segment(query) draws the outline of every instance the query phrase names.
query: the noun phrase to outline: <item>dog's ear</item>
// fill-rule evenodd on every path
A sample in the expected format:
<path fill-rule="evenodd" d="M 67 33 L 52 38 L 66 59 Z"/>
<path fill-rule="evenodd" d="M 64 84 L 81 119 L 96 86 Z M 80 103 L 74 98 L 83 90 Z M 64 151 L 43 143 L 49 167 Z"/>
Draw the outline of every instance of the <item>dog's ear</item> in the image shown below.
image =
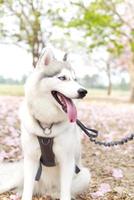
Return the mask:
<path fill-rule="evenodd" d="M 37 67 L 40 67 L 49 65 L 54 58 L 54 55 L 51 49 L 50 48 L 47 48 L 43 49 L 43 50 L 41 54 L 37 63 Z"/>
<path fill-rule="evenodd" d="M 51 49 L 46 49 L 44 53 L 43 60 L 44 58 L 44 65 L 49 65 L 53 59 L 54 57 L 53 53 Z"/>

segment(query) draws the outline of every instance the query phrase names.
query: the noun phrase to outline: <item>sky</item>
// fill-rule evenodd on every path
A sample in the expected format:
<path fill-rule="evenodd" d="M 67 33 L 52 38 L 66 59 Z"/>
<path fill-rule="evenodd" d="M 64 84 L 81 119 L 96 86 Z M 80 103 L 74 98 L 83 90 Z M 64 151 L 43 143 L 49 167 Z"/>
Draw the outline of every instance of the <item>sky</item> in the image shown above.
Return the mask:
<path fill-rule="evenodd" d="M 24 74 L 29 74 L 32 69 L 32 59 L 31 55 L 27 53 L 27 51 L 21 48 L 14 45 L 9 45 L 1 44 L 0 47 L 0 59 L 1 57 L 0 66 L 0 75 L 1 75 L 7 78 L 20 79 L 21 79 Z M 71 64 L 72 62 L 72 66 L 75 70 L 77 74 L 77 76 L 82 77 L 86 74 L 92 75 L 93 74 L 97 71 L 96 70 L 88 66 L 85 62 L 85 55 L 80 56 L 76 54 L 70 54 L 71 59 L 70 60 Z M 52 48 L 55 54 L 56 58 L 60 60 L 63 58 L 64 52 L 63 52 L 58 49 L 57 49 L 50 45 L 47 45 Z"/>
<path fill-rule="evenodd" d="M 4 76 L 6 78 L 11 78 L 17 80 L 21 80 L 23 76 L 24 75 L 28 75 L 33 70 L 32 63 L 32 56 L 26 50 L 14 45 L 12 45 L 0 44 L 0 76 Z M 80 52 L 76 53 L 70 53 L 69 56 L 69 61 L 71 65 L 74 69 L 77 76 L 77 77 L 82 78 L 86 75 L 92 76 L 94 74 L 98 74 L 101 76 L 101 80 L 102 84 L 107 85 L 108 83 L 106 75 L 104 71 L 95 67 L 96 63 L 93 61 L 94 57 L 94 56 L 98 58 L 97 64 L 99 64 L 99 56 L 101 59 L 102 55 L 106 59 L 107 55 L 104 49 L 99 52 L 95 52 L 93 55 L 92 59 L 90 60 L 85 53 Z M 47 46 L 52 49 L 55 55 L 55 56 L 58 60 L 62 60 L 63 57 L 65 52 L 53 47 L 50 43 Z M 128 82 L 129 82 L 129 78 L 128 73 L 123 73 L 125 74 L 118 74 L 117 76 L 113 76 L 112 79 L 113 83 L 118 83 L 120 82 L 122 77 Z"/>
<path fill-rule="evenodd" d="M 24 74 L 28 74 L 32 69 L 32 64 L 31 66 L 32 60 L 30 54 L 29 54 L 23 49 L 14 45 L 10 45 L 0 44 L 0 75 L 1 75 L 7 78 L 20 79 L 21 79 Z"/>

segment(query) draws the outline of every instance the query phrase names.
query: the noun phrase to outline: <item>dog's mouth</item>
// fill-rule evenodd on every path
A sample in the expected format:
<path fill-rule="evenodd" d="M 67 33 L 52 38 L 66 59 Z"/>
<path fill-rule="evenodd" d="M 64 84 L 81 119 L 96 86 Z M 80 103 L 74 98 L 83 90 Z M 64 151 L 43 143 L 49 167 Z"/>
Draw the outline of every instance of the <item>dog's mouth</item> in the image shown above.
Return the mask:
<path fill-rule="evenodd" d="M 73 102 L 72 99 L 69 98 L 65 96 L 59 92 L 55 91 L 53 91 L 51 92 L 56 101 L 59 103 L 65 113 L 67 113 L 68 117 L 70 122 L 76 122 L 77 116 L 77 112 L 76 107 Z"/>

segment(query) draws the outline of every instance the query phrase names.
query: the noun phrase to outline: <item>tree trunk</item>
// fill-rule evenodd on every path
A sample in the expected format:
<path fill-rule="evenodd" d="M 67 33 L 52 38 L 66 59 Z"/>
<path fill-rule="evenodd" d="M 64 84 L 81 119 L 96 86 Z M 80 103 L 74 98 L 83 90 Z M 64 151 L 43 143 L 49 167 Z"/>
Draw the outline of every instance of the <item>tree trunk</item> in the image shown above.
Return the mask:
<path fill-rule="evenodd" d="M 134 53 L 133 53 L 131 62 L 129 64 L 129 71 L 130 79 L 131 91 L 130 98 L 130 102 L 134 103 Z"/>
<path fill-rule="evenodd" d="M 134 70 L 133 68 L 133 71 L 130 71 L 129 69 L 130 77 L 131 91 L 130 98 L 130 102 L 134 103 Z M 134 66 L 132 67 L 134 68 Z"/>
<path fill-rule="evenodd" d="M 32 63 L 34 68 L 35 68 L 38 60 L 38 56 L 37 58 L 36 54 L 33 54 L 33 63 Z"/>
<path fill-rule="evenodd" d="M 107 72 L 108 82 L 107 95 L 110 96 L 112 92 L 112 85 L 111 76 L 110 63 L 108 63 L 110 62 L 106 63 L 106 65 L 107 71 L 106 69 Z"/>
<path fill-rule="evenodd" d="M 34 68 L 35 68 L 39 58 L 40 54 L 42 50 L 45 46 L 44 42 L 42 41 L 37 40 L 37 41 L 34 45 L 33 43 L 32 52 L 33 59 L 32 63 Z"/>
<path fill-rule="evenodd" d="M 134 87 L 131 87 L 131 91 L 130 102 L 134 103 Z"/>
<path fill-rule="evenodd" d="M 112 92 L 112 84 L 110 80 L 109 81 L 109 82 L 107 90 L 107 95 L 110 96 Z"/>

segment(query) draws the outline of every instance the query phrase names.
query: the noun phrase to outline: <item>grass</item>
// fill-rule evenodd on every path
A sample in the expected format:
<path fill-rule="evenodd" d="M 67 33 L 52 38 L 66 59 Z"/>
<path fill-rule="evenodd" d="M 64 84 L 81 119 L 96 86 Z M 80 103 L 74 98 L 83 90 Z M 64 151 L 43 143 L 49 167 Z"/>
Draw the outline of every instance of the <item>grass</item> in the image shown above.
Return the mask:
<path fill-rule="evenodd" d="M 104 101 L 102 100 L 111 101 L 125 101 L 125 102 L 129 100 L 130 93 L 129 91 L 113 90 L 111 95 L 109 96 L 107 95 L 107 91 L 104 89 L 89 89 L 88 92 L 88 94 L 86 98 L 84 99 L 88 101 L 93 100 L 100 100 Z M 24 94 L 24 90 L 23 85 L 8 85 L 0 84 L 0 96 L 23 96 Z"/>
<path fill-rule="evenodd" d="M 23 96 L 24 94 L 24 92 L 23 85 L 8 85 L 0 84 L 0 95 L 3 96 Z"/>
<path fill-rule="evenodd" d="M 88 92 L 89 96 L 90 96 L 91 93 L 91 96 L 95 97 L 96 96 L 101 96 L 99 97 L 108 96 L 107 94 L 107 90 L 105 89 L 90 89 L 88 90 L 89 94 Z M 125 96 L 128 96 L 129 95 L 129 91 L 127 90 L 119 90 L 115 89 L 111 92 L 113 93 L 109 96 L 113 96 L 111 97 L 116 96 L 121 96 L 119 97 L 123 96 L 121 97 Z"/>
<path fill-rule="evenodd" d="M 87 101 L 93 101 L 91 100 L 100 101 L 107 101 L 105 102 L 110 101 L 116 103 L 122 102 L 126 103 L 124 102 L 129 102 L 130 96 L 130 91 L 118 90 L 113 90 L 111 95 L 109 97 L 107 94 L 107 90 L 103 89 L 89 89 L 88 92 L 88 94 L 85 99 Z"/>

